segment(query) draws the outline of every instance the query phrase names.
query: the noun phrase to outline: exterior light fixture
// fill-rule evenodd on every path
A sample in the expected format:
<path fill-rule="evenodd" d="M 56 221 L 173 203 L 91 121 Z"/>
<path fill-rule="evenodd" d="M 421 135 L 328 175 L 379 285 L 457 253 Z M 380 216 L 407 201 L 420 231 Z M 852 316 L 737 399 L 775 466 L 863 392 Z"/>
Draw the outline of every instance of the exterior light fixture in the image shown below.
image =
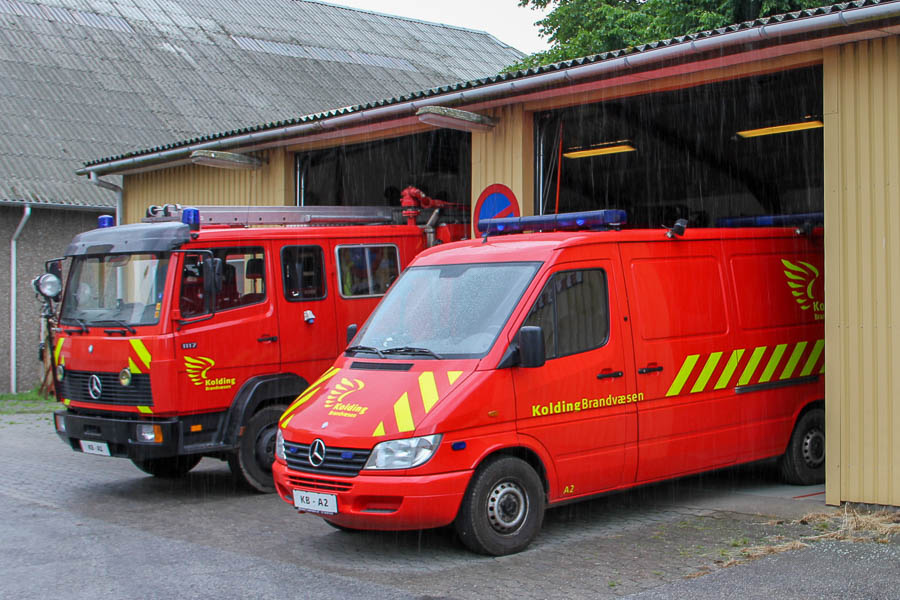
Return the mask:
<path fill-rule="evenodd" d="M 205 166 L 228 169 L 244 170 L 259 169 L 262 165 L 262 161 L 254 157 L 238 153 L 207 150 L 196 150 L 191 153 L 190 158 L 192 163 Z"/>
<path fill-rule="evenodd" d="M 475 131 L 482 132 L 492 130 L 498 123 L 497 119 L 475 113 L 462 110 L 439 106 L 428 106 L 417 109 L 416 116 L 420 122 L 438 127 L 471 132 Z"/>
<path fill-rule="evenodd" d="M 562 154 L 566 158 L 580 158 L 605 155 L 637 151 L 630 140 L 618 140 L 620 141 L 608 142 L 585 148 L 572 148 Z"/>
<path fill-rule="evenodd" d="M 823 122 L 818 119 L 810 119 L 799 122 L 747 130 L 738 131 L 737 135 L 743 138 L 749 138 L 812 129 L 823 127 Z"/>

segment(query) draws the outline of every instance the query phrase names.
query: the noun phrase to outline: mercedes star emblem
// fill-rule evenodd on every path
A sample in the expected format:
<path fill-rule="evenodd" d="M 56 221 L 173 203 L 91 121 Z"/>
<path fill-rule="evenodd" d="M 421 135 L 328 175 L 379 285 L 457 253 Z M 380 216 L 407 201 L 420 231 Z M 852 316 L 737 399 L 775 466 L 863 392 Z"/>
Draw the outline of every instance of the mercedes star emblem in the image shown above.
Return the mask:
<path fill-rule="evenodd" d="M 102 386 L 100 378 L 95 374 L 90 377 L 88 384 L 88 391 L 91 398 L 95 400 L 99 400 L 101 396 L 102 392 Z"/>
<path fill-rule="evenodd" d="M 319 467 L 324 462 L 326 451 L 325 443 L 320 439 L 317 438 L 310 446 L 308 456 L 309 463 L 314 467 Z"/>

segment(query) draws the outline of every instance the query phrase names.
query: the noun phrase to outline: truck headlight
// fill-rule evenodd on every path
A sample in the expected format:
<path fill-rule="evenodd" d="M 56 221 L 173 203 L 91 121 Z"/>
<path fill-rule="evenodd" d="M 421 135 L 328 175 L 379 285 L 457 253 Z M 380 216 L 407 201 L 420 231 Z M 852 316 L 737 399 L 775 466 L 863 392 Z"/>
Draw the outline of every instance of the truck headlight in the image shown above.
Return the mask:
<path fill-rule="evenodd" d="M 275 457 L 285 462 L 284 438 L 281 429 L 278 429 L 276 436 L 275 447 Z"/>
<path fill-rule="evenodd" d="M 50 273 L 45 273 L 37 277 L 33 282 L 33 287 L 42 295 L 47 298 L 55 298 L 60 294 L 62 287 L 61 280 L 57 276 Z"/>
<path fill-rule="evenodd" d="M 137 441 L 142 442 L 163 443 L 163 436 L 162 429 L 159 425 L 147 424 L 138 424 L 136 427 L 136 433 Z"/>
<path fill-rule="evenodd" d="M 119 382 L 121 386 L 127 386 L 131 385 L 132 381 L 132 375 L 130 369 L 126 368 L 121 370 L 118 376 Z"/>
<path fill-rule="evenodd" d="M 384 470 L 413 468 L 422 465 L 431 458 L 439 446 L 442 437 L 441 433 L 433 435 L 381 442 L 375 446 L 366 464 L 363 469 L 380 469 Z"/>
<path fill-rule="evenodd" d="M 65 369 L 64 365 L 60 364 L 56 366 L 56 373 L 57 379 L 58 381 L 62 381 L 64 379 L 65 375 Z"/>

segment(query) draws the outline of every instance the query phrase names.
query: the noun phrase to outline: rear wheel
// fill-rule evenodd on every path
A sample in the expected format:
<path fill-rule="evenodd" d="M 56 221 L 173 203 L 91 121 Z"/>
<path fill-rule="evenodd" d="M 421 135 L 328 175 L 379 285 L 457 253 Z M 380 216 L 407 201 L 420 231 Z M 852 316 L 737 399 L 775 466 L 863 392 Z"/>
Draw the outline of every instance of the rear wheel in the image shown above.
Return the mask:
<path fill-rule="evenodd" d="M 817 408 L 808 411 L 801 416 L 796 425 L 785 453 L 780 460 L 780 468 L 782 476 L 786 482 L 798 485 L 809 485 L 823 483 L 825 479 L 825 409 Z"/>
<path fill-rule="evenodd" d="M 471 550 L 479 553 L 498 556 L 519 552 L 529 545 L 540 529 L 543 519 L 545 504 L 544 490 L 539 477 L 533 468 L 523 460 L 512 457 L 500 457 L 484 464 L 475 472 L 465 495 L 454 525 L 462 542 Z"/>
<path fill-rule="evenodd" d="M 270 406 L 262 409 L 253 415 L 247 424 L 243 434 L 239 440 L 237 449 L 227 458 L 232 472 L 242 483 L 255 490 L 262 493 L 271 493 L 275 491 L 275 487 L 272 474 L 272 466 L 275 456 L 275 444 L 278 420 L 283 413 L 286 407 L 280 406 Z"/>
<path fill-rule="evenodd" d="M 178 478 L 184 476 L 200 462 L 202 456 L 198 455 L 181 456 L 149 459 L 131 459 L 134 465 L 144 472 L 159 478 Z"/>

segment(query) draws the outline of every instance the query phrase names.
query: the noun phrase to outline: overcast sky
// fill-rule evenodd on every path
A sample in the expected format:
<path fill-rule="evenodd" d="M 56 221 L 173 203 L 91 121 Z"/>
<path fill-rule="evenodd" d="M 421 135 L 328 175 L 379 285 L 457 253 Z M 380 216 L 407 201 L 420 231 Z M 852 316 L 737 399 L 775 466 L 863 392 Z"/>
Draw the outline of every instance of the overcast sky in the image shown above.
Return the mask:
<path fill-rule="evenodd" d="M 526 53 L 547 49 L 548 44 L 538 36 L 538 27 L 533 24 L 542 17 L 544 13 L 517 6 L 519 0 L 323 0 L 329 3 L 383 13 L 486 31 L 502 41 Z"/>

